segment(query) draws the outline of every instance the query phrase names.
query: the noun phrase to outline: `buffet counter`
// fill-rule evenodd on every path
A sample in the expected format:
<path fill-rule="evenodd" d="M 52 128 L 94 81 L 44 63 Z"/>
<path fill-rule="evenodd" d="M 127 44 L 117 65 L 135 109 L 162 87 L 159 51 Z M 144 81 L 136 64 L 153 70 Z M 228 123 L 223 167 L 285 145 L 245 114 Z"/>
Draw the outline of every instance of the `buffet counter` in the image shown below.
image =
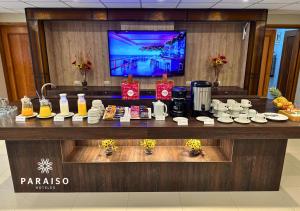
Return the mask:
<path fill-rule="evenodd" d="M 61 122 L 55 122 L 51 119 L 42 120 L 34 118 L 18 123 L 11 118 L 1 119 L 0 139 L 5 139 L 6 143 L 14 187 L 16 192 L 88 192 L 135 191 L 275 191 L 279 189 L 287 142 L 291 138 L 300 138 L 300 123 L 290 121 L 280 122 L 269 122 L 265 124 L 250 123 L 245 125 L 236 123 L 225 124 L 215 121 L 214 125 L 205 125 L 190 116 L 188 126 L 179 126 L 168 116 L 165 121 L 145 120 L 133 120 L 129 123 L 122 123 L 116 120 L 108 121 L 101 120 L 98 124 L 88 124 L 85 120 L 81 122 L 72 122 L 71 118 Z M 197 139 L 202 140 L 203 155 L 191 157 L 184 146 L 185 139 Z M 111 156 L 106 156 L 100 146 L 100 139 L 114 139 L 118 148 Z M 152 155 L 146 155 L 139 144 L 142 139 L 157 139 L 157 145 Z M 267 103 L 257 109 L 263 111 L 273 106 Z"/>

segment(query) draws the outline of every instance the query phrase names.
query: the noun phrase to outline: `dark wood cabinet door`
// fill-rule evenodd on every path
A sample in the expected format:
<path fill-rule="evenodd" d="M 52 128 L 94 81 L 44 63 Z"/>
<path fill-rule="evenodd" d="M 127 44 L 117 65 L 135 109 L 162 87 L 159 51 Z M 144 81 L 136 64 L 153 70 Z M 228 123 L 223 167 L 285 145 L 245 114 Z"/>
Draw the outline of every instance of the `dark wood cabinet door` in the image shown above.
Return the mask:
<path fill-rule="evenodd" d="M 291 30 L 293 31 L 288 31 L 285 33 L 284 42 L 281 61 L 279 76 L 278 82 L 278 86 L 277 86 L 282 92 L 283 96 L 284 96 L 289 100 L 294 102 L 296 90 L 298 80 L 298 76 L 300 67 L 300 30 Z"/>
<path fill-rule="evenodd" d="M 14 101 L 18 100 L 25 95 L 30 96 L 35 96 L 35 91 L 34 78 L 33 74 L 31 56 L 29 46 L 29 39 L 26 24 L 22 25 L 8 25 L 0 26 L 1 38 L 1 53 L 3 64 L 4 73 L 5 77 L 9 100 Z"/>

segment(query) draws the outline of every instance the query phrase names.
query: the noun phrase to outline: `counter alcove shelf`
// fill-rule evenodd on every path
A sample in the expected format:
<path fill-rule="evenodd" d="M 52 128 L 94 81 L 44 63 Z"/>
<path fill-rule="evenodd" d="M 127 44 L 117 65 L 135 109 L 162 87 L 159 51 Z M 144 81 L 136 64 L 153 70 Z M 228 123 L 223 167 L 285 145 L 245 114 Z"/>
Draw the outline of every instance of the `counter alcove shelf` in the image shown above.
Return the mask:
<path fill-rule="evenodd" d="M 16 123 L 9 119 L 1 121 L 0 138 L 6 140 L 7 149 L 14 186 L 16 192 L 42 192 L 46 191 L 69 192 L 84 192 L 97 191 L 101 192 L 120 191 L 274 191 L 279 189 L 282 170 L 284 161 L 287 139 L 300 137 L 300 123 L 292 122 L 269 122 L 265 124 L 252 124 L 247 125 L 235 124 L 224 124 L 216 122 L 214 126 L 205 126 L 193 118 L 189 119 L 189 126 L 179 126 L 169 117 L 164 121 L 147 120 L 143 121 L 132 121 L 128 123 L 121 123 L 117 121 L 101 121 L 97 124 L 91 126 L 85 121 L 76 123 L 67 118 L 65 122 L 55 123 L 51 120 L 30 119 L 24 123 Z M 207 153 L 203 156 L 191 158 L 183 146 L 185 138 L 201 138 L 203 142 L 203 149 Z M 50 189 L 45 185 L 26 183 L 20 183 L 24 177 L 27 182 L 29 178 L 68 178 L 68 184 L 56 184 Z M 106 138 L 111 138 L 115 139 L 119 148 L 112 156 L 106 157 L 98 146 L 98 141 Z M 156 138 L 158 145 L 153 155 L 145 155 L 138 142 L 145 138 Z M 49 159 L 53 164 L 53 169 L 46 175 L 37 170 L 37 164 L 42 159 Z M 260 111 L 268 110 L 272 105 L 262 99 L 252 99 L 254 107 Z M 59 102 L 53 101 L 54 109 Z"/>

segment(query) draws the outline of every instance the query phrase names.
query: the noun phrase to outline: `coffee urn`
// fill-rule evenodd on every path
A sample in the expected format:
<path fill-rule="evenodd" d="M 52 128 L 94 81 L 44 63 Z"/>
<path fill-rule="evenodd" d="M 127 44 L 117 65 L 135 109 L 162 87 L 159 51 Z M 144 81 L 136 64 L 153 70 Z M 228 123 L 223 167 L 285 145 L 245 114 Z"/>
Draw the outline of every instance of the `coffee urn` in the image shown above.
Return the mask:
<path fill-rule="evenodd" d="M 211 105 L 211 91 L 212 85 L 210 82 L 206 81 L 192 81 L 191 86 L 191 97 L 192 115 L 195 116 L 204 115 L 208 115 Z"/>

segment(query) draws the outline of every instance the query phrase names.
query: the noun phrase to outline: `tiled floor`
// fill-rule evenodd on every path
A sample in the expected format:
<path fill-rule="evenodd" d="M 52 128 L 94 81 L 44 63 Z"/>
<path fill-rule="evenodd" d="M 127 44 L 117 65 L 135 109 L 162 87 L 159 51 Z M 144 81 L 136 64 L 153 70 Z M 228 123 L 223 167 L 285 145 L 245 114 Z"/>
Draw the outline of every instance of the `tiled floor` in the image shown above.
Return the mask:
<path fill-rule="evenodd" d="M 0 211 L 9 211 L 14 210 L 21 211 L 30 210 L 42 211 L 46 210 L 67 211 L 74 210 L 91 211 L 89 210 L 110 211 L 130 211 L 134 210 L 139 211 L 157 210 L 162 211 L 166 210 L 171 211 L 195 211 L 202 210 L 209 211 L 232 210 L 236 211 L 240 210 L 259 211 L 269 210 L 276 211 L 289 211 L 291 210 L 300 211 L 300 140 L 290 140 L 288 144 L 287 152 L 280 191 L 276 192 L 206 192 L 164 193 L 65 193 L 59 194 L 43 193 L 45 194 L 22 193 L 14 194 L 13 189 L 8 162 L 4 141 L 0 141 Z"/>

